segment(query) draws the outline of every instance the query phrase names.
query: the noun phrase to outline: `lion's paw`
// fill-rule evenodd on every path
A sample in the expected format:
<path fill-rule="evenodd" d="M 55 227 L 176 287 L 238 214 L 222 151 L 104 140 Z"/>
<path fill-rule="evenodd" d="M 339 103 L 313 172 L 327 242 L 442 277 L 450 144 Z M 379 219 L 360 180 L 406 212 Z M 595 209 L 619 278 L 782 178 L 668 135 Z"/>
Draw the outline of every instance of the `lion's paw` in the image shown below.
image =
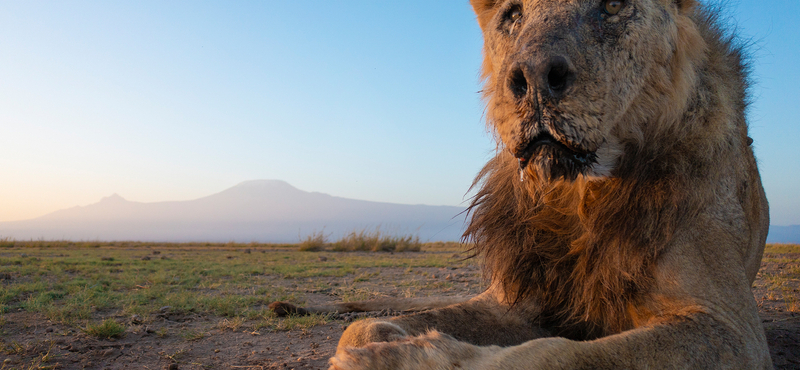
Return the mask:
<path fill-rule="evenodd" d="M 392 342 L 384 342 L 372 343 L 360 348 L 340 348 L 335 357 L 330 359 L 330 370 L 359 370 L 363 369 L 378 370 L 388 369 L 397 370 L 429 370 L 453 368 L 465 359 L 473 357 L 478 347 L 457 340 L 447 335 L 433 331 L 424 335 Z"/>
<path fill-rule="evenodd" d="M 375 353 L 366 348 L 360 348 L 350 347 L 338 351 L 336 355 L 329 360 L 330 366 L 329 370 L 347 370 L 370 369 L 378 369 L 374 364 Z"/>

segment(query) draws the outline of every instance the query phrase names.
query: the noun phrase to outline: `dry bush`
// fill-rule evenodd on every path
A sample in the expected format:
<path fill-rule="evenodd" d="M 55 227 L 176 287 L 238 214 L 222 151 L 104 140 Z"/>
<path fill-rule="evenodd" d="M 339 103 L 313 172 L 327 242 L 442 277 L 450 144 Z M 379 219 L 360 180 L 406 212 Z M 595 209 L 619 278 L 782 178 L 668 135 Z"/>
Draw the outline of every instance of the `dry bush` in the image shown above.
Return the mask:
<path fill-rule="evenodd" d="M 327 235 L 324 234 L 324 231 L 314 231 L 299 243 L 299 251 L 319 251 L 324 250 L 327 245 Z"/>
<path fill-rule="evenodd" d="M 406 235 L 408 236 L 392 236 L 383 234 L 378 227 L 373 231 L 369 231 L 365 229 L 358 231 L 352 231 L 333 244 L 333 251 L 374 251 L 389 252 L 420 251 L 422 246 L 418 236 Z"/>

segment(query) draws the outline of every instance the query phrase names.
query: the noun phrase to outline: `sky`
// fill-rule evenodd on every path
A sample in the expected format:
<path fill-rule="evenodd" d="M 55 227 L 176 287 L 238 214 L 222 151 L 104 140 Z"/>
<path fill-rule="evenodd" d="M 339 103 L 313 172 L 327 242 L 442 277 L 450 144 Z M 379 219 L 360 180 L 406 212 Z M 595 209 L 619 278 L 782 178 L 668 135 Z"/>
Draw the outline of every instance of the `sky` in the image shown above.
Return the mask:
<path fill-rule="evenodd" d="M 475 174 L 492 155 L 495 145 L 484 124 L 478 70 L 481 60 L 481 34 L 467 0 L 341 1 L 62 1 L 0 1 L 0 221 L 29 219 L 71 206 L 92 204 L 115 192 L 128 200 L 144 202 L 197 199 L 252 179 L 283 179 L 299 189 L 358 199 L 409 204 L 462 205 Z M 800 162 L 795 143 L 800 133 L 800 0 L 771 0 L 767 2 L 728 1 L 723 18 L 751 48 L 754 86 L 748 120 L 770 205 L 773 225 L 800 224 Z"/>

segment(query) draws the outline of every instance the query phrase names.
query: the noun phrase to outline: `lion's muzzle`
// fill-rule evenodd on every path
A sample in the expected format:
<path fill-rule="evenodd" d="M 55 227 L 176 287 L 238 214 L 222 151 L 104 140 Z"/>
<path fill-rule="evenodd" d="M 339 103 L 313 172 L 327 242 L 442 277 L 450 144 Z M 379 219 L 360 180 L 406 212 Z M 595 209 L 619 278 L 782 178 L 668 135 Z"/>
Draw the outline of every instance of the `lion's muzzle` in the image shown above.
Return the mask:
<path fill-rule="evenodd" d="M 597 162 L 597 154 L 569 146 L 559 141 L 547 132 L 542 132 L 522 146 L 518 147 L 513 153 L 519 162 L 521 171 L 531 164 L 535 166 L 543 179 L 552 180 L 562 178 L 568 180 L 575 180 L 578 175 L 586 173 L 590 167 Z"/>
<path fill-rule="evenodd" d="M 520 117 L 518 136 L 514 141 L 512 152 L 519 161 L 521 171 L 531 164 L 539 171 L 541 178 L 550 180 L 561 178 L 573 180 L 579 175 L 585 173 L 596 161 L 596 155 L 592 152 L 583 149 L 574 143 L 576 138 L 568 139 L 557 127 L 567 123 L 553 124 L 553 110 L 558 111 L 559 101 L 569 95 L 574 88 L 577 74 L 573 65 L 565 54 L 544 48 L 532 48 L 521 51 L 514 56 L 517 60 L 507 72 L 505 88 L 516 104 Z"/>

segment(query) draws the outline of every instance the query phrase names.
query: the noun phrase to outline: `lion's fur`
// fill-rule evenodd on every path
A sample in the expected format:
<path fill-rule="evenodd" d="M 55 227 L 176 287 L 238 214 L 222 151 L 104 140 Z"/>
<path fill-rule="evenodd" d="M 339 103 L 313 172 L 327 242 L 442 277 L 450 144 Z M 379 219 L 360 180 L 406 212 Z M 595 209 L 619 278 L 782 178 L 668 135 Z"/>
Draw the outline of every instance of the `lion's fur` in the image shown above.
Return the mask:
<path fill-rule="evenodd" d="M 729 158 L 742 158 L 749 150 L 744 119 L 747 79 L 742 50 L 717 27 L 714 13 L 699 9 L 694 13 L 695 21 L 679 19 L 676 56 L 664 71 L 673 77 L 657 76 L 650 92 L 632 105 L 628 113 L 636 117 L 658 118 L 649 124 L 628 128 L 628 136 L 619 141 L 624 151 L 609 180 L 589 182 L 585 180 L 548 182 L 537 179 L 537 173 L 531 172 L 532 181 L 519 182 L 517 160 L 504 149 L 486 165 L 475 182 L 479 189 L 470 208 L 472 216 L 466 235 L 475 245 L 476 253 L 485 257 L 487 270 L 493 281 L 501 282 L 509 300 L 519 303 L 532 296 L 543 306 L 543 320 L 558 324 L 565 335 L 584 337 L 618 332 L 632 327 L 631 310 L 639 300 L 647 299 L 646 293 L 652 285 L 653 267 L 677 230 L 694 218 L 713 198 L 711 184 L 718 181 L 719 171 L 729 171 L 731 167 L 719 165 Z M 493 67 L 488 56 L 482 70 L 488 86 L 484 94 L 490 108 L 487 114 L 491 123 L 504 120 L 507 107 L 494 103 L 496 89 L 492 87 Z"/>
<path fill-rule="evenodd" d="M 615 360 L 644 367 L 671 367 L 654 360 L 663 351 L 688 367 L 771 367 L 764 337 L 749 289 L 759 265 L 768 227 L 768 210 L 745 122 L 748 80 L 744 49 L 720 27 L 716 12 L 691 0 L 626 0 L 627 18 L 592 18 L 597 1 L 471 0 L 484 35 L 483 89 L 488 124 L 497 137 L 497 154 L 477 176 L 465 239 L 474 243 L 473 253 L 485 259 L 485 275 L 491 280 L 490 290 L 469 303 L 392 320 L 395 336 L 424 334 L 429 326 L 472 344 L 501 344 L 503 333 L 525 342 L 518 348 L 535 359 L 547 358 L 541 342 L 565 363 L 574 360 L 587 368 L 614 367 Z M 587 168 L 562 172 L 551 170 L 563 157 L 538 156 L 525 168 L 521 155 L 545 131 L 565 147 L 597 154 L 596 162 Z M 552 54 L 569 56 L 577 87 L 561 98 L 541 87 L 536 66 L 553 62 L 546 59 Z M 523 23 L 509 25 L 505 12 L 524 9 Z M 375 321 L 357 325 L 347 338 L 365 336 Z M 558 336 L 587 342 L 529 340 L 543 336 Z M 341 357 L 355 356 L 345 348 L 366 342 L 340 342 Z M 488 347 L 480 348 L 501 360 L 509 356 Z M 513 356 L 512 367 L 527 368 L 530 364 Z M 622 336 L 641 338 L 636 351 Z M 473 321 L 470 335 L 459 327 Z M 688 343 L 711 347 L 706 353 Z M 408 348 L 400 344 L 370 348 Z M 594 350 L 588 361 L 580 352 Z M 485 356 L 474 364 L 487 364 Z M 532 329 L 513 320 L 528 322 Z M 412 369 L 411 361 L 399 361 Z"/>

